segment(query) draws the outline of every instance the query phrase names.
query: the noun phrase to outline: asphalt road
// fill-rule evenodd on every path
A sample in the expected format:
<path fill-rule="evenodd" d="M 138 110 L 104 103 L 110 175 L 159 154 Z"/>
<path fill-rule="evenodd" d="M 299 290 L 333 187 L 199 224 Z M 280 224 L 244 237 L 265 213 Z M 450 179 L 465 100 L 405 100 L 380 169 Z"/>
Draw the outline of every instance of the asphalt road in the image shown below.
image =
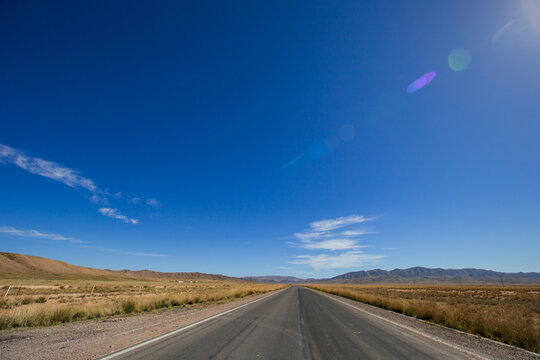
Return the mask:
<path fill-rule="evenodd" d="M 390 359 L 464 359 L 465 355 L 451 348 L 356 310 L 315 291 L 303 288 L 291 287 L 260 301 L 193 327 L 182 332 L 123 354 L 114 359 L 187 359 L 191 360 L 208 359 Z"/>

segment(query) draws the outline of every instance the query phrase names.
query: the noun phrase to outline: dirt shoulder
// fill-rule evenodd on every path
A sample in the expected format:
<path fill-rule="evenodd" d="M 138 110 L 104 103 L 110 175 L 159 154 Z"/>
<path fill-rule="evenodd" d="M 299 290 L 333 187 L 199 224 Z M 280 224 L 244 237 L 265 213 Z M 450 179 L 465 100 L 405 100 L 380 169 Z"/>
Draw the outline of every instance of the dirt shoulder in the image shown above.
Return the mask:
<path fill-rule="evenodd" d="M 30 329 L 10 330 L 0 331 L 0 359 L 70 359 L 74 360 L 95 359 L 160 335 L 268 295 L 268 293 L 248 297 L 229 302 L 202 306 L 180 307 L 161 312 L 138 315 L 72 323 L 55 326 Z"/>
<path fill-rule="evenodd" d="M 448 345 L 474 354 L 478 354 L 488 359 L 540 360 L 540 354 L 536 354 L 528 351 L 491 340 L 474 335 L 451 329 L 408 316 L 373 306 L 354 300 L 335 295 L 322 292 L 317 290 L 313 290 L 347 304 L 356 308 L 360 311 L 366 312 L 390 321 L 399 326 L 409 328 L 430 338 Z"/>

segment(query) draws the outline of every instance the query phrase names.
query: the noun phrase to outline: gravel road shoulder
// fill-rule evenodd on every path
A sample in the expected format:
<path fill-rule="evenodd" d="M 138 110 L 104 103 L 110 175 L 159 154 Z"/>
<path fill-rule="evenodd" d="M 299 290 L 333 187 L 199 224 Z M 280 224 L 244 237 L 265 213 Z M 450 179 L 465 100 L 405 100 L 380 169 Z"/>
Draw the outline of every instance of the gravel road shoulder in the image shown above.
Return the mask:
<path fill-rule="evenodd" d="M 16 330 L 5 330 L 0 332 L 0 359 L 94 359 L 150 339 L 176 329 L 263 297 L 268 294 L 261 294 L 226 303 L 184 308 L 176 308 L 161 312 L 73 323 L 56 326 Z M 479 354 L 489 359 L 540 360 L 540 355 L 473 335 L 439 326 L 407 316 L 334 295 L 324 293 L 324 295 L 346 303 L 359 309 L 421 332 L 471 352 Z"/>
<path fill-rule="evenodd" d="M 185 308 L 178 307 L 157 313 L 150 313 L 130 316 L 78 322 L 54 326 L 30 329 L 8 330 L 0 331 L 0 359 L 67 359 L 78 360 L 99 358 L 108 354 L 150 339 L 168 332 L 268 295 L 268 293 L 248 297 L 229 302 L 202 306 L 202 305 Z"/>
<path fill-rule="evenodd" d="M 425 321 L 401 314 L 335 295 L 325 293 L 311 289 L 325 295 L 358 308 L 359 310 L 373 314 L 425 334 L 430 337 L 436 338 L 455 347 L 477 354 L 489 359 L 540 360 L 540 355 L 515 347 L 470 334 L 433 324 Z"/>

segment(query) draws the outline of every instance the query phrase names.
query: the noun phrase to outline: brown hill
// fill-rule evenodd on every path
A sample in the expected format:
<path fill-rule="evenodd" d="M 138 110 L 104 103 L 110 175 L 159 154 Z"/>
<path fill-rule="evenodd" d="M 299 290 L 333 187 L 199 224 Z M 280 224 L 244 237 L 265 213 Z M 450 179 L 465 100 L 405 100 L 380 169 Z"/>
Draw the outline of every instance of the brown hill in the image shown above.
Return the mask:
<path fill-rule="evenodd" d="M 222 275 L 207 274 L 195 272 L 165 273 L 148 270 L 133 271 L 131 270 L 118 270 L 120 271 L 97 269 L 74 265 L 61 261 L 40 257 L 11 253 L 0 252 L 0 278 L 42 279 L 79 279 L 84 280 L 88 279 L 97 280 L 177 280 L 185 279 L 216 280 L 240 280 Z"/>

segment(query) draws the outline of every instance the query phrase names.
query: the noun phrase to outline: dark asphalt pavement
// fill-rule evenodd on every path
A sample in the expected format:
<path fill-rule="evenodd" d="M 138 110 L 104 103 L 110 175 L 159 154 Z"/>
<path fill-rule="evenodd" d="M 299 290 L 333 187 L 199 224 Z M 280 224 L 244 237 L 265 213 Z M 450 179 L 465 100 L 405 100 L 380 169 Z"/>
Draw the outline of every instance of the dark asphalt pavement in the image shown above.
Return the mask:
<path fill-rule="evenodd" d="M 260 301 L 166 338 L 116 357 L 115 359 L 187 359 L 191 360 L 208 359 L 414 359 L 464 359 L 465 355 L 450 348 L 401 328 L 358 311 L 315 291 L 297 287 L 292 287 Z"/>

